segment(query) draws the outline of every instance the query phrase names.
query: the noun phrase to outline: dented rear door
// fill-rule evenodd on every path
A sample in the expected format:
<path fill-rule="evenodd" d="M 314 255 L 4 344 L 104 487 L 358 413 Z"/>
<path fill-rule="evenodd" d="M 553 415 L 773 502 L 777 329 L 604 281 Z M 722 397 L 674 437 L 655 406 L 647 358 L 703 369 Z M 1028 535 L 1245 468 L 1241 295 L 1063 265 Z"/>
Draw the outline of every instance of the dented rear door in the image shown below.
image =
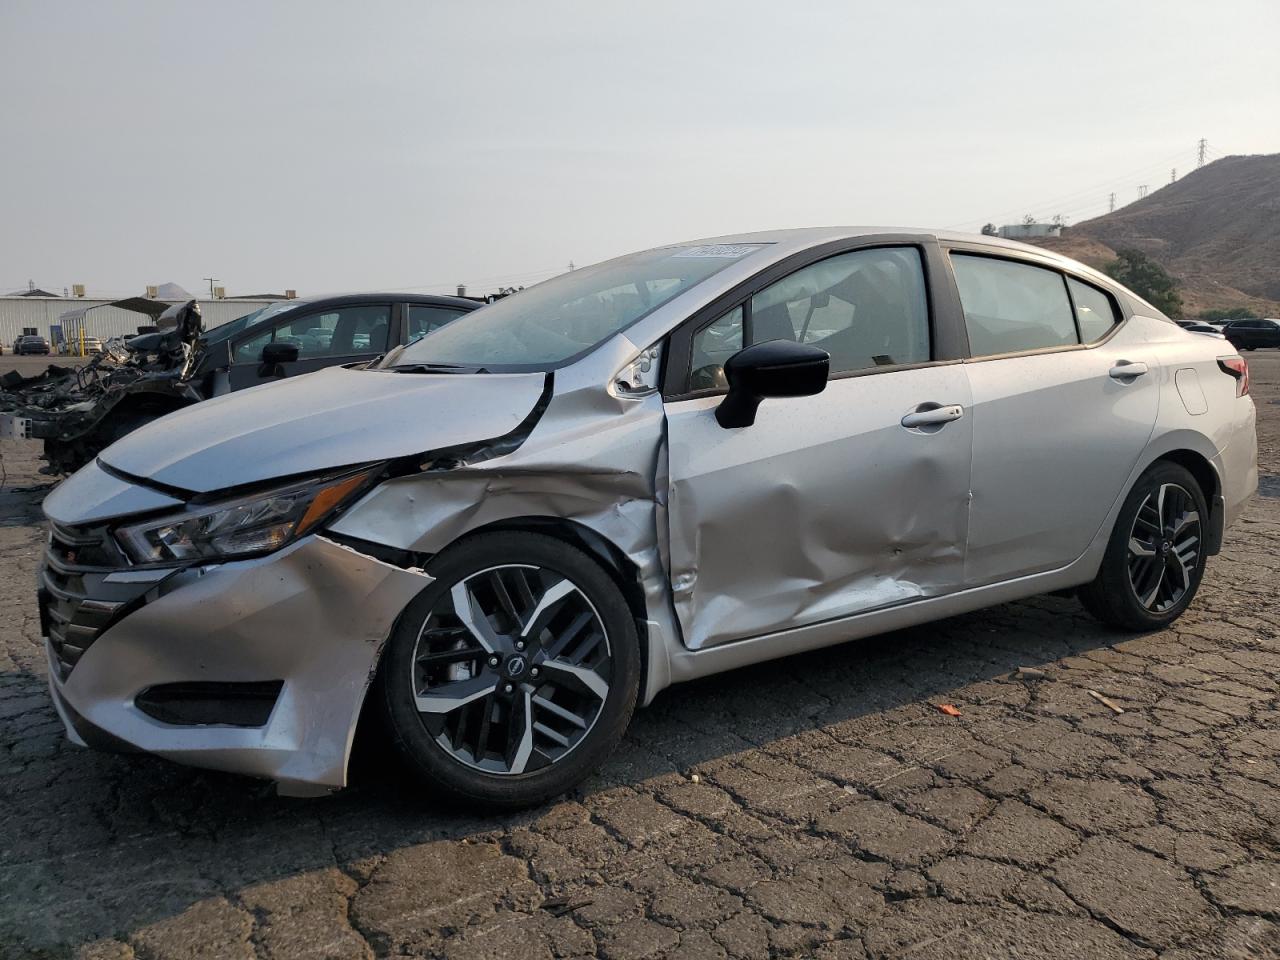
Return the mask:
<path fill-rule="evenodd" d="M 968 519 L 972 437 L 969 384 L 960 364 L 942 364 L 833 379 L 819 396 L 765 399 L 753 426 L 737 429 L 721 429 L 713 415 L 720 396 L 668 401 L 670 571 L 675 606 L 687 647 L 695 649 L 941 595 L 959 589 L 963 582 Z M 958 418 L 913 427 L 910 415 L 943 407 L 960 408 Z"/>

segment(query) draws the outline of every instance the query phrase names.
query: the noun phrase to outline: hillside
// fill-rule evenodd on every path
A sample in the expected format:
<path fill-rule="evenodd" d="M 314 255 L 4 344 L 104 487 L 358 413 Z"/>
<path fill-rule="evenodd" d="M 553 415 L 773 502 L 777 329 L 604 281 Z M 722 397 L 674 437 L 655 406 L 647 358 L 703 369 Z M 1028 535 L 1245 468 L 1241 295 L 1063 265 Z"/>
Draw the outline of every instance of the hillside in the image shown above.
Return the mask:
<path fill-rule="evenodd" d="M 1244 307 L 1264 316 L 1280 316 L 1280 154 L 1222 158 L 1115 212 L 1071 226 L 1064 236 L 1036 241 L 1041 245 L 1099 268 L 1114 257 L 1117 249 L 1137 248 L 1159 262 L 1178 279 L 1185 312 L 1192 316 L 1206 309 Z"/>

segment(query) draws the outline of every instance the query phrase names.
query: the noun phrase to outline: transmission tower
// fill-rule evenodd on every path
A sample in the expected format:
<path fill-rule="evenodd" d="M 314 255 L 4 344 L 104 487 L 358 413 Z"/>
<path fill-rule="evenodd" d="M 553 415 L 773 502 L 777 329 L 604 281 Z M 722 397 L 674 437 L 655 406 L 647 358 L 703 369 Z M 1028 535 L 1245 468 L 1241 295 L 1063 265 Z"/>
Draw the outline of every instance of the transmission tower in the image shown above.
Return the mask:
<path fill-rule="evenodd" d="M 1109 213 L 1115 210 L 1116 195 L 1113 191 L 1109 195 Z"/>
<path fill-rule="evenodd" d="M 1145 185 L 1139 185 L 1137 189 L 1139 198 L 1143 198 L 1147 196 L 1148 190 L 1148 185 L 1144 184 Z"/>
<path fill-rule="evenodd" d="M 1201 138 L 1198 142 L 1198 157 L 1197 168 L 1202 167 L 1205 161 L 1207 145 L 1207 138 Z"/>
<path fill-rule="evenodd" d="M 1171 170 L 1171 175 L 1170 182 L 1172 185 L 1176 180 L 1177 174 L 1176 167 Z"/>

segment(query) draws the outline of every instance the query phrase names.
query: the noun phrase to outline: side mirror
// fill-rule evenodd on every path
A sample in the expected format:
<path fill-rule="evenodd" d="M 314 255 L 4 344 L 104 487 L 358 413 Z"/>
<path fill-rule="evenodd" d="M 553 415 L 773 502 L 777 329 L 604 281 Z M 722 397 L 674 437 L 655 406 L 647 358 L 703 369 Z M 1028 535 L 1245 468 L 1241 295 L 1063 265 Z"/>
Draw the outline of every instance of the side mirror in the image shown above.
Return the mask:
<path fill-rule="evenodd" d="M 297 344 L 285 342 L 270 342 L 263 347 L 261 355 L 261 365 L 259 369 L 259 376 L 264 377 L 285 375 L 282 364 L 296 362 L 299 357 L 299 348 Z"/>
<path fill-rule="evenodd" d="M 297 344 L 284 342 L 272 342 L 264 345 L 261 356 L 261 362 L 265 365 L 275 366 L 279 364 L 295 362 L 299 359 L 299 348 Z"/>
<path fill-rule="evenodd" d="M 826 351 L 813 346 L 786 340 L 774 340 L 746 347 L 729 358 L 723 366 L 730 390 L 715 412 L 718 423 L 726 429 L 753 425 L 760 402 L 767 397 L 809 396 L 823 392 L 828 378 L 830 357 Z"/>

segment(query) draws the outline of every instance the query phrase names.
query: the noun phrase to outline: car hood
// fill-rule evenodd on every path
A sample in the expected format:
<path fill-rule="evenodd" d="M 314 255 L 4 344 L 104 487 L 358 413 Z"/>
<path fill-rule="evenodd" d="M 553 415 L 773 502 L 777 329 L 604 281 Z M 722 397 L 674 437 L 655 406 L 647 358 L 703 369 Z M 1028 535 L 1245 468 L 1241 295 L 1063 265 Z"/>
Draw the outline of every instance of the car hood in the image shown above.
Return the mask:
<path fill-rule="evenodd" d="M 515 429 L 535 407 L 545 386 L 545 374 L 475 375 L 401 373 L 332 368 L 307 375 L 289 378 L 199 403 L 164 417 L 129 434 L 102 452 L 99 459 L 112 469 L 163 486 L 201 493 L 282 477 L 403 456 L 501 437 Z"/>

